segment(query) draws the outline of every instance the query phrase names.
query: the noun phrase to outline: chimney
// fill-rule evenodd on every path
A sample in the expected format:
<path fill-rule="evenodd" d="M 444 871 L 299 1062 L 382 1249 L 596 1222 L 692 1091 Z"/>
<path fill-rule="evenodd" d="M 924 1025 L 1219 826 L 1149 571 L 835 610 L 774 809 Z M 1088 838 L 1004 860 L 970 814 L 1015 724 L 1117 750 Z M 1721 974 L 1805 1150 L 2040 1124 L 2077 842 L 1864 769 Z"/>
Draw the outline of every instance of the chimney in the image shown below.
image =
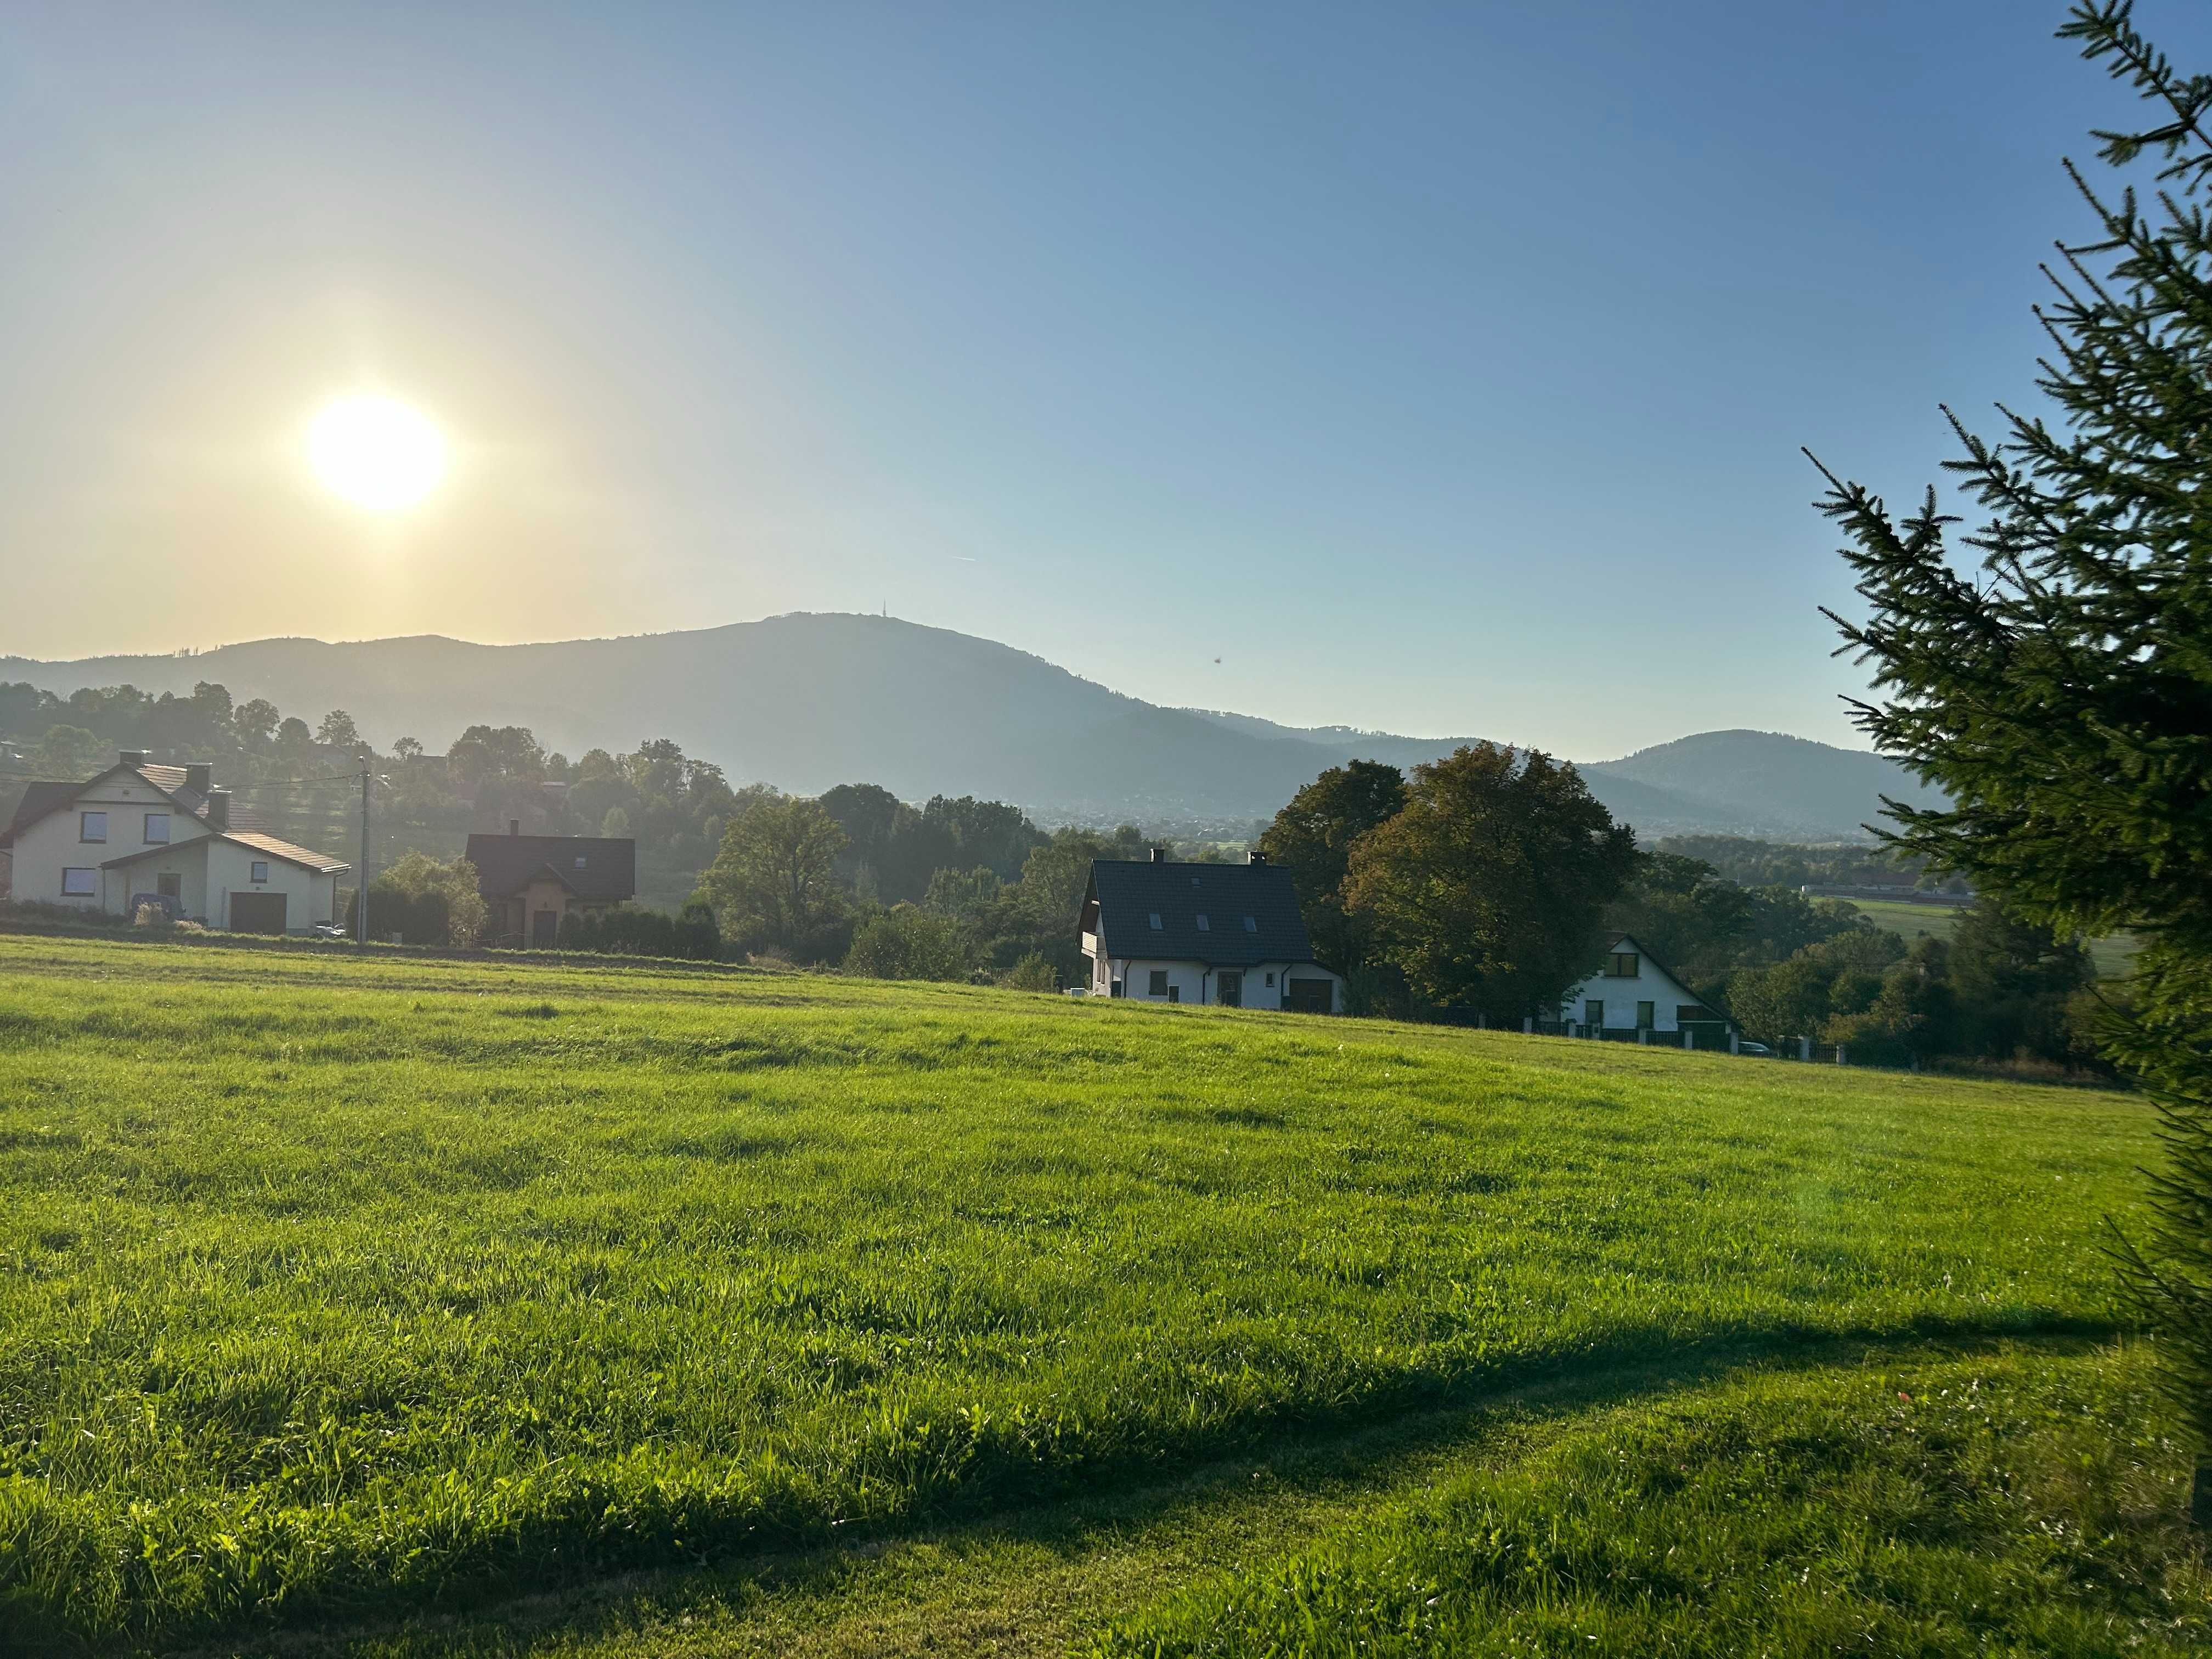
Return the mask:
<path fill-rule="evenodd" d="M 227 831 L 229 826 L 230 791 L 226 787 L 210 787 L 206 794 L 206 818 L 210 826 L 219 831 Z"/>
<path fill-rule="evenodd" d="M 510 818 L 508 825 L 508 833 L 510 836 L 519 836 L 520 831 L 520 818 Z"/>
<path fill-rule="evenodd" d="M 119 751 L 119 763 L 125 767 L 136 768 L 142 767 L 148 763 L 150 751 L 125 750 Z"/>
<path fill-rule="evenodd" d="M 1248 863 L 1252 866 L 1265 866 L 1268 860 L 1264 851 L 1255 848 L 1248 852 Z"/>
<path fill-rule="evenodd" d="M 1159 846 L 1155 846 L 1151 848 L 1151 862 L 1155 865 L 1164 865 L 1166 861 L 1166 848 Z"/>
<path fill-rule="evenodd" d="M 185 787 L 192 792 L 205 796 L 211 787 L 211 765 L 208 763 L 191 763 L 185 766 Z"/>

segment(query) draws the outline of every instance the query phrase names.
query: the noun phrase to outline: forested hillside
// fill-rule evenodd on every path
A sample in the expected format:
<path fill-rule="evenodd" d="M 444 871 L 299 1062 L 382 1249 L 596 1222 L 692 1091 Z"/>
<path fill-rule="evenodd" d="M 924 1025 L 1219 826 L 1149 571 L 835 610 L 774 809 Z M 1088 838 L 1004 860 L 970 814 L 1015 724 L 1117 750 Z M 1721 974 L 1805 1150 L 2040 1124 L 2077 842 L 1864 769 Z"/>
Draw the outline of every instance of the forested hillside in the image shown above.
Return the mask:
<path fill-rule="evenodd" d="M 433 636 L 336 644 L 306 639 L 263 640 L 188 656 L 112 657 L 61 663 L 0 658 L 0 681 L 22 681 L 65 697 L 83 687 L 124 684 L 185 697 L 204 680 L 289 710 L 347 708 L 381 751 L 408 736 L 441 751 L 471 724 L 529 728 L 545 746 L 572 755 L 623 750 L 650 732 L 738 779 L 812 795 L 854 779 L 871 779 L 909 801 L 940 793 L 1013 802 L 1044 823 L 1183 822 L 1226 827 L 1267 817 L 1323 768 L 1361 757 L 1404 767 L 1439 757 L 1472 738 L 1285 726 L 1253 717 L 1160 707 L 1085 680 L 1039 657 L 988 641 L 881 617 L 795 614 L 721 628 L 631 638 L 491 647 Z M 1724 831 L 1812 839 L 1859 836 L 1886 793 L 1921 799 L 1920 787 L 1891 762 L 1828 746 L 1751 732 L 1725 732 L 1583 767 L 1594 791 L 1614 816 L 1645 835 Z"/>

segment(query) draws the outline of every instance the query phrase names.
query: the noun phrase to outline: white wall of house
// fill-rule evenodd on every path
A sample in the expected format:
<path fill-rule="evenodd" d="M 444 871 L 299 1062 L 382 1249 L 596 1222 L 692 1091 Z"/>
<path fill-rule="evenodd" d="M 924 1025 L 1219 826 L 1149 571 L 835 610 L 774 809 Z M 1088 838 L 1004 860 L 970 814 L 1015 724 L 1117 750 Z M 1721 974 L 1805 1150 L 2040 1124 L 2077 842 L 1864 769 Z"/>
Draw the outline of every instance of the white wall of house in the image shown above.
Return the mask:
<path fill-rule="evenodd" d="M 1093 957 L 1092 993 L 1109 996 L 1114 978 L 1122 979 L 1126 999 L 1214 1006 L 1220 1004 L 1220 969 L 1198 962 L 1140 959 L 1124 961 Z M 1228 971 L 1243 975 L 1239 1006 L 1277 1010 L 1285 1006 L 1286 982 L 1291 976 L 1326 981 L 1332 987 L 1330 1012 L 1342 1012 L 1341 975 L 1312 963 L 1271 963 Z M 1156 990 L 1154 975 L 1164 975 L 1164 983 Z"/>
<path fill-rule="evenodd" d="M 1559 1018 L 1570 1024 L 1584 1024 L 1589 1002 L 1602 1002 L 1602 1029 L 1634 1030 L 1644 1024 L 1640 1004 L 1650 1004 L 1651 1030 L 1671 1032 L 1680 1030 L 1679 1012 L 1683 1006 L 1701 1006 L 1698 998 L 1637 947 L 1623 945 L 1636 956 L 1637 972 L 1630 976 L 1601 970 L 1573 989 L 1562 1005 Z"/>
<path fill-rule="evenodd" d="M 213 927 L 227 928 L 231 926 L 229 898 L 235 893 L 283 893 L 287 896 L 286 928 L 293 932 L 334 920 L 337 876 L 317 872 L 240 842 L 216 840 L 206 850 L 207 921 Z"/>
<path fill-rule="evenodd" d="M 161 853 L 135 860 L 131 864 L 103 872 L 101 908 L 113 914 L 126 914 L 135 896 L 160 893 L 162 875 L 177 877 L 177 899 L 184 916 L 208 920 L 206 869 L 207 837 L 197 836 Z"/>
<path fill-rule="evenodd" d="M 75 802 L 25 828 L 15 840 L 10 896 L 19 900 L 64 903 L 94 909 L 103 908 L 105 889 L 100 866 L 161 843 L 148 839 L 148 815 L 162 815 L 172 847 L 207 835 L 204 824 L 173 807 L 162 793 L 135 774 L 121 772 L 99 781 Z M 85 840 L 84 813 L 105 813 L 104 841 Z M 76 881 L 88 890 L 69 892 L 70 872 L 90 872 Z"/>

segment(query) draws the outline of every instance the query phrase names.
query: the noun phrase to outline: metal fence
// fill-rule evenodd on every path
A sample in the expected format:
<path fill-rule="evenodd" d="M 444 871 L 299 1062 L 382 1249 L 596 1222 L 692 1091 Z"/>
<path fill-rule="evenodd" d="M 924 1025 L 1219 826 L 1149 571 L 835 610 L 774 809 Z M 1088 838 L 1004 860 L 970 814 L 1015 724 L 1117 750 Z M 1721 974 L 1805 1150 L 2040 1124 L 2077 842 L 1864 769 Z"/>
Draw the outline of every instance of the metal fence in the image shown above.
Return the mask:
<path fill-rule="evenodd" d="M 1757 1043 L 1743 1038 L 1722 1022 L 1695 1022 L 1674 1031 L 1646 1028 L 1596 1027 L 1583 1023 L 1530 1020 L 1523 1022 L 1524 1033 L 1577 1040 L 1608 1042 L 1805 1063 L 1844 1066 L 1850 1064 L 1847 1045 L 1817 1043 L 1808 1037 L 1789 1038 L 1778 1044 Z"/>

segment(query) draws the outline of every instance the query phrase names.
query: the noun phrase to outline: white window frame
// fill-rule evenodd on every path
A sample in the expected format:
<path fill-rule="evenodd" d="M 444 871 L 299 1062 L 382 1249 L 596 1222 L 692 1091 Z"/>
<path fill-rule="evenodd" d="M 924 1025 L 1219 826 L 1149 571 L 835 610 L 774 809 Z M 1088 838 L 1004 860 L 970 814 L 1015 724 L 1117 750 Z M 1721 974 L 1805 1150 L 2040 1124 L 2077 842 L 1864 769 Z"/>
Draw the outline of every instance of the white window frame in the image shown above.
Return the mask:
<path fill-rule="evenodd" d="M 107 829 L 108 814 L 104 809 L 80 810 L 80 844 L 106 844 L 108 838 Z M 96 819 L 99 824 L 99 834 L 91 834 L 92 823 Z"/>
<path fill-rule="evenodd" d="M 62 896 L 65 897 L 94 897 L 98 896 L 99 874 L 97 868 L 82 866 L 64 866 L 62 874 Z M 73 885 L 73 878 L 82 879 L 82 886 Z"/>
<path fill-rule="evenodd" d="M 149 845 L 167 845 L 170 842 L 171 815 L 166 811 L 149 811 L 144 814 L 144 827 L 143 840 Z M 157 836 L 154 830 L 158 821 L 160 832 Z"/>
<path fill-rule="evenodd" d="M 270 863 L 265 860 L 254 860 L 250 862 L 249 872 L 250 881 L 256 884 L 264 884 L 270 880 Z"/>

